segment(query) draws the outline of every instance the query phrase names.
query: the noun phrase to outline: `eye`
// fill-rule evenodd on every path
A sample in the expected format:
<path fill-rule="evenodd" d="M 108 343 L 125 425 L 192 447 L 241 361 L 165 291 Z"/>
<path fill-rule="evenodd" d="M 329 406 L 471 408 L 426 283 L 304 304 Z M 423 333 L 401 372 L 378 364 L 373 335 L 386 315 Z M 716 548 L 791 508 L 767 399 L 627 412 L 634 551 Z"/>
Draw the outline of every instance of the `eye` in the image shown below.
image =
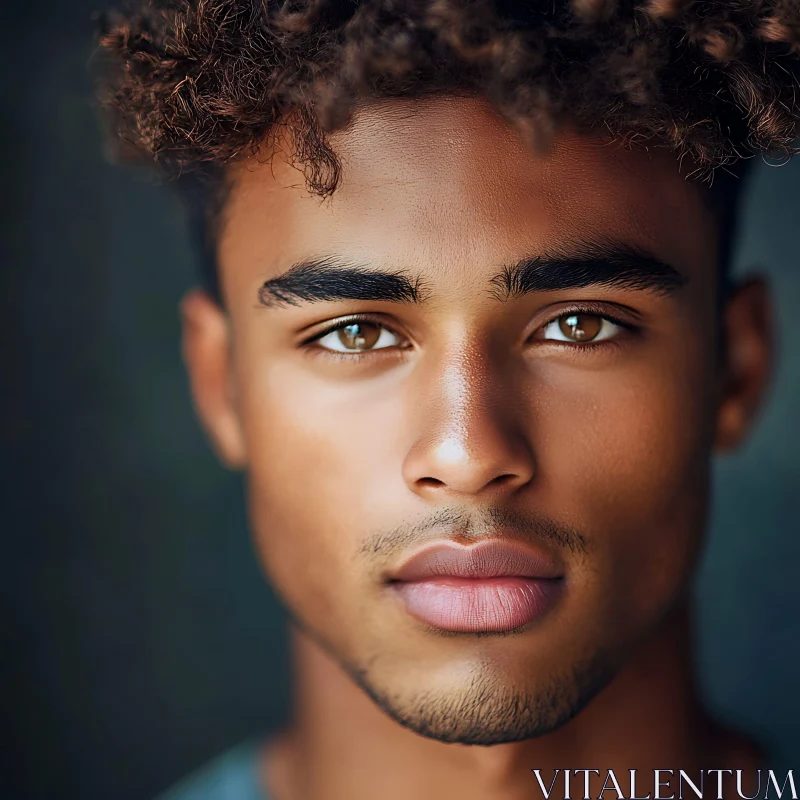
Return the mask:
<path fill-rule="evenodd" d="M 540 338 L 544 339 L 574 343 L 583 343 L 596 342 L 611 338 L 620 331 L 623 327 L 598 314 L 575 312 L 569 312 L 542 327 Z"/>
<path fill-rule="evenodd" d="M 398 345 L 401 341 L 401 337 L 388 329 L 376 323 L 365 321 L 353 321 L 345 323 L 316 339 L 316 344 L 325 349 L 337 352 L 354 353 L 382 349 Z"/>

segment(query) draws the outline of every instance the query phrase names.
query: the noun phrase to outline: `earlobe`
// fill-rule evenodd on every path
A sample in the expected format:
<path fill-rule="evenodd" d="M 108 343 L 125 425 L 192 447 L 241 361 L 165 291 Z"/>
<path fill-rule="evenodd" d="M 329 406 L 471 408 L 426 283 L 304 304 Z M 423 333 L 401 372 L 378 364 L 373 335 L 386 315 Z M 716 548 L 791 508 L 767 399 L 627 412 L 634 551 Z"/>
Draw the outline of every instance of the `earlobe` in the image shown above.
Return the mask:
<path fill-rule="evenodd" d="M 732 293 L 723 312 L 723 362 L 721 396 L 718 407 L 715 446 L 718 451 L 727 452 L 739 446 L 746 437 L 761 406 L 771 377 L 773 356 L 772 313 L 768 287 L 762 280 L 754 279 L 742 284 Z"/>
<path fill-rule="evenodd" d="M 219 459 L 230 468 L 243 468 L 246 462 L 246 452 L 236 396 L 231 357 L 230 325 L 221 307 L 202 290 L 192 290 L 182 299 L 181 306 L 183 359 L 188 372 L 195 409 Z"/>

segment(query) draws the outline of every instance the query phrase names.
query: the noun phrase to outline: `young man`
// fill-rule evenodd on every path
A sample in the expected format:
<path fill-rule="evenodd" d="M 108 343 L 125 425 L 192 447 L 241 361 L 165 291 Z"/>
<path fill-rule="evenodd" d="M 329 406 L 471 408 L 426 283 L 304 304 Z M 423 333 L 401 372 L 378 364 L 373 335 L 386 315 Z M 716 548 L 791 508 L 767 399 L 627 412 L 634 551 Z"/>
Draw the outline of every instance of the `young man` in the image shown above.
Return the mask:
<path fill-rule="evenodd" d="M 515 800 L 529 797 L 677 796 L 680 769 L 711 798 L 764 792 L 763 753 L 706 717 L 692 685 L 688 591 L 706 525 L 711 455 L 742 442 L 760 403 L 770 363 L 768 298 L 761 282 L 730 287 L 726 272 L 741 173 L 755 152 L 792 149 L 800 106 L 797 91 L 800 13 L 794 2 L 468 2 L 464 0 L 303 1 L 183 0 L 110 21 L 102 40 L 117 65 L 109 98 L 126 140 L 176 170 L 199 169 L 191 200 L 206 211 L 208 291 L 191 291 L 182 304 L 185 356 L 198 413 L 222 461 L 247 472 L 252 530 L 264 567 L 293 620 L 295 710 L 289 730 L 257 750 L 234 753 L 179 790 L 178 797 Z"/>

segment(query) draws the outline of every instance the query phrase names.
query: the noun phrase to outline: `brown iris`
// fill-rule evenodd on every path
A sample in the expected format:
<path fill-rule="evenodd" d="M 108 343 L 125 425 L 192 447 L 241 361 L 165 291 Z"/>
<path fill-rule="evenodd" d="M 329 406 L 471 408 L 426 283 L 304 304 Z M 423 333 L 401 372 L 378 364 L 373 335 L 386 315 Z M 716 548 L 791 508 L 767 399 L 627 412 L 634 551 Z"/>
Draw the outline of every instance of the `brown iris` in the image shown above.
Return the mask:
<path fill-rule="evenodd" d="M 358 322 L 346 325 L 338 330 L 338 337 L 340 341 L 347 349 L 356 350 L 364 350 L 369 349 L 376 344 L 380 336 L 382 329 L 378 326 L 370 323 Z"/>
<path fill-rule="evenodd" d="M 590 341 L 598 336 L 601 330 L 603 321 L 601 317 L 589 314 L 572 313 L 559 318 L 559 327 L 564 336 L 573 341 Z"/>

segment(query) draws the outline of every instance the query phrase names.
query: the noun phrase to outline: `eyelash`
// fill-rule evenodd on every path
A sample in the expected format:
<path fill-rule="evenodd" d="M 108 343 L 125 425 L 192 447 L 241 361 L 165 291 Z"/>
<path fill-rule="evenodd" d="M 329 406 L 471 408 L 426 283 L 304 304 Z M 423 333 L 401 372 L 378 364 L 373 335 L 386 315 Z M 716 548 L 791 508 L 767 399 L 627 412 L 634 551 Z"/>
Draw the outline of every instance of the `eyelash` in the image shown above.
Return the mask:
<path fill-rule="evenodd" d="M 629 333 L 636 334 L 642 329 L 638 326 L 609 313 L 606 309 L 595 306 L 589 303 L 561 309 L 557 315 L 540 324 L 527 340 L 532 342 L 532 337 L 540 330 L 550 324 L 564 317 L 574 314 L 581 314 L 594 316 L 607 321 Z M 557 340 L 540 340 L 547 342 L 551 346 L 565 347 L 574 351 L 586 354 L 598 348 L 609 347 L 619 347 L 619 342 L 615 338 L 602 340 L 595 342 L 591 341 L 582 344 L 566 342 Z"/>
<path fill-rule="evenodd" d="M 395 335 L 402 338 L 402 334 L 382 320 L 366 314 L 355 314 L 340 319 L 301 343 L 302 347 L 311 349 L 316 355 L 337 360 L 350 361 L 367 357 L 373 358 L 397 353 L 397 348 L 381 348 L 377 350 L 357 351 L 350 353 L 331 350 L 321 347 L 313 348 L 314 343 L 331 333 L 339 330 L 353 323 L 369 323 L 386 330 Z"/>
<path fill-rule="evenodd" d="M 369 323 L 384 329 L 397 336 L 402 337 L 400 333 L 383 321 L 367 314 L 355 314 L 339 320 L 301 343 L 302 347 L 316 350 L 316 354 L 337 360 L 349 360 L 388 355 L 397 352 L 396 348 L 380 348 L 376 350 L 356 351 L 349 353 L 331 350 L 321 347 L 313 348 L 314 343 L 329 334 L 354 323 Z M 565 316 L 572 314 L 583 314 L 597 316 L 631 333 L 638 333 L 639 327 L 610 314 L 605 310 L 587 304 L 563 309 L 558 314 L 539 325 L 527 340 L 529 342 L 537 331 Z M 576 351 L 586 352 L 606 346 L 619 346 L 615 339 L 610 339 L 580 344 L 547 339 L 550 345 L 563 346 Z"/>

